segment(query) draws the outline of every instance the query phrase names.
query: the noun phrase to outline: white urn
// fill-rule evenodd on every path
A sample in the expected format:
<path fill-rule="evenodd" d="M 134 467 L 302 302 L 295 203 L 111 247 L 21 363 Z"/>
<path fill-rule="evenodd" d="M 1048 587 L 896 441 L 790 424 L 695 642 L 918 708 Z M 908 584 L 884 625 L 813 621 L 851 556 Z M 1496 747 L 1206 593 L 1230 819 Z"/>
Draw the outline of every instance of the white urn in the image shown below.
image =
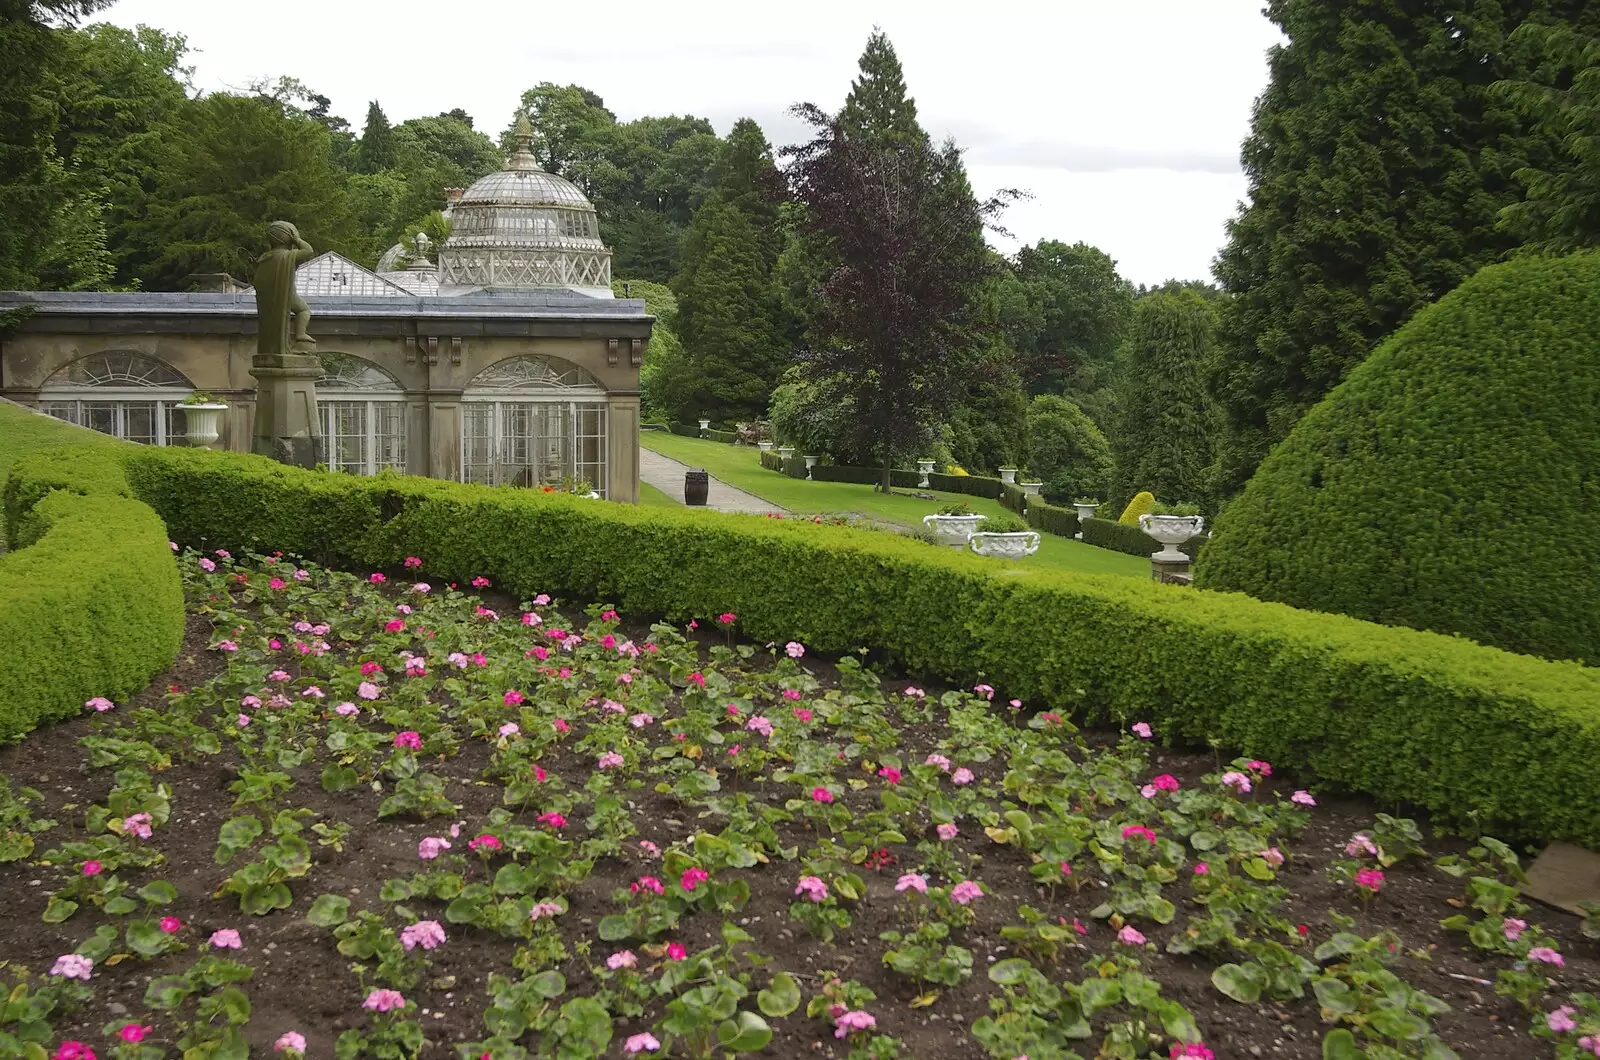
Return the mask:
<path fill-rule="evenodd" d="M 180 405 L 185 415 L 185 435 L 190 445 L 195 447 L 208 448 L 215 444 L 220 436 L 220 415 L 230 407 L 223 403 L 201 403 Z"/>
<path fill-rule="evenodd" d="M 939 543 L 959 548 L 965 547 L 980 523 L 987 518 L 981 514 L 961 515 L 951 515 L 933 514 L 924 517 L 923 524 L 932 529 Z"/>
<path fill-rule="evenodd" d="M 773 450 L 773 443 L 770 441 L 761 441 L 757 443 L 759 452 L 767 452 Z"/>
<path fill-rule="evenodd" d="M 1042 489 L 1043 481 L 1036 481 L 1034 482 L 1021 482 L 1016 483 L 1026 496 L 1038 496 Z"/>
<path fill-rule="evenodd" d="M 1034 531 L 1000 533 L 974 532 L 969 539 L 969 548 L 979 555 L 1017 560 L 1037 553 L 1040 543 L 1040 534 Z"/>
<path fill-rule="evenodd" d="M 1003 467 L 998 469 L 1001 480 L 1004 484 L 1014 484 L 1018 472 L 1018 468 L 1012 467 Z"/>
<path fill-rule="evenodd" d="M 820 457 L 816 455 L 804 455 L 803 458 L 807 472 L 807 479 L 812 479 L 811 470 L 818 465 Z"/>
<path fill-rule="evenodd" d="M 1162 550 L 1152 555 L 1152 559 L 1164 562 L 1188 562 L 1191 558 L 1178 550 L 1177 546 L 1200 534 L 1204 527 L 1204 518 L 1200 516 L 1186 516 L 1145 514 L 1139 517 L 1139 526 L 1144 533 L 1162 545 Z"/>
<path fill-rule="evenodd" d="M 1078 540 L 1083 540 L 1083 533 L 1081 529 L 1082 523 L 1088 519 L 1094 517 L 1099 508 L 1099 504 L 1095 502 L 1074 502 L 1072 506 L 1075 510 L 1080 524 L 1080 530 L 1073 536 Z"/>
<path fill-rule="evenodd" d="M 930 484 L 929 476 L 932 474 L 935 462 L 934 460 L 917 460 L 920 477 L 919 488 L 928 488 Z"/>

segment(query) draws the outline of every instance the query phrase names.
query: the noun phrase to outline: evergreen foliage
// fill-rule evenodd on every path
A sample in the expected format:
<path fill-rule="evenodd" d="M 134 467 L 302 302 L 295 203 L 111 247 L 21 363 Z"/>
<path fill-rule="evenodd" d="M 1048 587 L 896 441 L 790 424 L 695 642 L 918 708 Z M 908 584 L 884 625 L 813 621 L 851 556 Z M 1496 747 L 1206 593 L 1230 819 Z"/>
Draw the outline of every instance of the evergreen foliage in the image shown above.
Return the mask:
<path fill-rule="evenodd" d="M 1219 482 L 1227 494 L 1238 490 L 1267 451 L 1380 340 L 1420 309 L 1517 245 L 1518 239 L 1494 221 L 1519 195 L 1515 171 L 1562 165 L 1558 138 L 1529 124 L 1491 86 L 1500 79 L 1521 79 L 1537 60 L 1508 36 L 1525 21 L 1564 22 L 1580 15 L 1592 21 L 1600 12 L 1583 0 L 1507 0 L 1503 3 L 1376 4 L 1360 0 L 1272 0 L 1265 10 L 1289 38 L 1270 52 L 1270 82 L 1256 107 L 1252 133 L 1242 149 L 1251 199 L 1231 225 L 1216 271 L 1231 296 L 1224 305 L 1209 383 L 1225 412 L 1227 432 L 1219 451 Z"/>
<path fill-rule="evenodd" d="M 398 161 L 394 132 L 389 120 L 377 101 L 371 101 L 362 134 L 355 151 L 355 170 L 362 173 L 377 173 L 394 168 Z"/>
<path fill-rule="evenodd" d="M 1118 501 L 1146 488 L 1169 502 L 1199 502 L 1207 498 L 1215 415 L 1203 387 L 1201 369 L 1213 337 L 1215 312 L 1205 299 L 1190 289 L 1149 294 L 1136 303 L 1129 333 L 1121 352 L 1116 385 L 1116 425 L 1111 437 L 1116 467 L 1112 495 Z"/>
<path fill-rule="evenodd" d="M 1154 509 L 1156 502 L 1155 496 L 1150 491 L 1141 491 L 1132 497 L 1122 512 L 1117 521 L 1121 525 L 1126 526 L 1137 527 L 1141 516 L 1150 513 Z"/>
<path fill-rule="evenodd" d="M 1027 415 L 1027 471 L 1045 484 L 1045 493 L 1066 504 L 1083 497 L 1103 498 L 1109 488 L 1113 464 L 1109 442 L 1090 417 L 1071 399 L 1055 395 L 1038 395 L 1029 403 Z"/>
<path fill-rule="evenodd" d="M 1457 633 L 1514 651 L 1564 658 L 1600 659 L 1600 587 L 1587 528 L 1600 508 L 1600 429 L 1593 411 L 1600 403 L 1600 250 L 1559 258 L 1530 257 L 1485 269 L 1398 331 L 1297 425 L 1223 514 L 1196 573 L 1199 584 L 1390 624 Z"/>
<path fill-rule="evenodd" d="M 927 138 L 919 123 L 914 100 L 908 95 L 901 64 L 891 42 L 881 29 L 875 27 L 859 60 L 859 76 L 854 80 L 838 118 L 841 131 L 848 137 L 874 139 L 885 143 L 911 145 Z"/>
<path fill-rule="evenodd" d="M 614 280 L 613 287 L 614 296 L 644 299 L 647 311 L 655 317 L 640 376 L 641 400 L 644 418 L 671 420 L 671 415 L 666 406 L 663 388 L 667 381 L 683 370 L 683 349 L 677 336 L 678 308 L 676 297 L 668 286 L 643 280 Z"/>
<path fill-rule="evenodd" d="M 1099 249 L 1080 242 L 1071 246 L 1055 240 L 1042 240 L 1035 246 L 1023 246 L 1016 255 L 1016 273 L 1028 295 L 1029 313 L 1015 338 L 1021 367 L 1030 394 L 1052 393 L 1069 395 L 1093 415 L 1104 412 L 1103 392 L 1111 385 L 1116 351 L 1128 324 L 1133 304 L 1132 286 L 1117 273 L 1115 261 Z"/>

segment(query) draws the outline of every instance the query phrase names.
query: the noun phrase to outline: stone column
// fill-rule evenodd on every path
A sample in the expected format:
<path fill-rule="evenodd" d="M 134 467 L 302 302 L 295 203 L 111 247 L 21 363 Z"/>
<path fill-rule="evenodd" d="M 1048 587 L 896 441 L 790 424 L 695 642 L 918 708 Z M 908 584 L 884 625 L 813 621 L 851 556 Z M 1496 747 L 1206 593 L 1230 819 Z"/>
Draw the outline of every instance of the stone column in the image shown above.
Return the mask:
<path fill-rule="evenodd" d="M 461 481 L 463 457 L 461 449 L 462 419 L 460 391 L 449 393 L 430 393 L 428 408 L 428 476 L 454 481 Z"/>
<path fill-rule="evenodd" d="M 310 468 L 327 460 L 314 384 L 325 375 L 320 360 L 313 354 L 293 352 L 253 358 L 250 374 L 258 381 L 251 452 L 299 467 Z"/>
<path fill-rule="evenodd" d="M 608 500 L 637 504 L 639 497 L 639 458 L 640 436 L 639 417 L 640 401 L 637 396 L 612 395 L 608 399 L 608 421 L 607 426 Z"/>

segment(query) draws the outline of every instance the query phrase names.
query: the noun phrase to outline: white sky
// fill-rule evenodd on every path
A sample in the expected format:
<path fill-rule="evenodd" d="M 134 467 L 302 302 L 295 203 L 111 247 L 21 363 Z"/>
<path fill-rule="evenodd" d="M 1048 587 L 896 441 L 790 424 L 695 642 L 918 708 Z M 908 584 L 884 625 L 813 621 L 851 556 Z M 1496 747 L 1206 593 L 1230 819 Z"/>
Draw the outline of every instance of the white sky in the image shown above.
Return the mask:
<path fill-rule="evenodd" d="M 378 98 L 392 122 L 462 107 L 492 136 L 506 126 L 522 91 L 542 81 L 580 84 L 598 93 L 622 121 L 648 114 L 687 113 L 709 118 L 721 134 L 741 115 L 757 119 L 776 147 L 799 137 L 799 126 L 784 112 L 798 100 L 834 109 L 842 102 L 870 29 L 880 24 L 896 46 L 923 125 L 935 136 L 950 135 L 963 147 L 977 192 L 1017 186 L 1034 196 L 1009 210 L 1005 223 L 1020 240 L 1084 241 L 1105 249 L 1135 283 L 1205 277 L 1246 186 L 1237 159 L 1255 98 L 1266 85 L 1266 50 L 1282 37 L 1260 12 L 1262 0 L 818 0 L 780 7 L 769 0 L 606 0 L 597 4 L 489 0 L 471 4 L 408 0 L 278 0 L 260 5 L 212 0 L 121 0 L 101 17 L 127 27 L 143 23 L 188 37 L 199 88 L 241 87 L 257 77 L 293 76 L 332 99 L 335 111 L 359 130 L 370 99 Z"/>

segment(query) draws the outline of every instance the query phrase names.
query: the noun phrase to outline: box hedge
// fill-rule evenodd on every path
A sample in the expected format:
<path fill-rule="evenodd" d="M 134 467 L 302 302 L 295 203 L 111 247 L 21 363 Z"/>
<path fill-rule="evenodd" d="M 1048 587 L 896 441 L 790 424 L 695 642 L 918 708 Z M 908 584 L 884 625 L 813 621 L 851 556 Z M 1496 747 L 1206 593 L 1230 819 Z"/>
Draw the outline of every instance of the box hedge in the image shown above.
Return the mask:
<path fill-rule="evenodd" d="M 1026 517 L 1029 525 L 1043 532 L 1072 539 L 1079 531 L 1079 522 L 1075 509 L 1061 507 L 1048 504 L 1036 497 L 1026 510 Z"/>
<path fill-rule="evenodd" d="M 1600 662 L 1600 583 L 1588 534 L 1600 507 L 1600 250 L 1558 258 L 1527 257 L 1483 269 L 1398 330 L 1292 429 L 1225 510 L 1195 575 L 1198 584 L 1384 623 L 1454 633 L 1518 652 Z"/>
<path fill-rule="evenodd" d="M 434 583 L 486 575 L 503 591 L 525 596 L 541 591 L 611 602 L 630 612 L 681 618 L 736 612 L 740 633 L 758 641 L 797 639 L 824 653 L 870 646 L 913 671 L 966 683 L 981 676 L 1031 705 L 1070 711 L 1081 719 L 1147 720 L 1170 740 L 1220 743 L 1392 801 L 1407 800 L 1504 835 L 1600 842 L 1600 790 L 1590 781 L 1600 748 L 1600 673 L 1575 664 L 1514 655 L 1463 640 L 1265 603 L 1239 594 L 1198 592 L 1122 577 L 1000 569 L 975 557 L 867 530 L 701 512 L 635 508 L 549 494 L 386 476 L 369 479 L 298 471 L 245 455 L 131 447 L 97 459 L 122 463 L 131 491 L 161 514 L 175 539 L 195 546 L 282 550 L 361 570 L 397 567 L 405 555 L 421 556 Z M 36 476 L 60 475 L 64 465 L 42 454 L 17 462 L 18 495 L 28 494 Z M 117 477 L 81 458 L 70 467 L 100 483 Z"/>

